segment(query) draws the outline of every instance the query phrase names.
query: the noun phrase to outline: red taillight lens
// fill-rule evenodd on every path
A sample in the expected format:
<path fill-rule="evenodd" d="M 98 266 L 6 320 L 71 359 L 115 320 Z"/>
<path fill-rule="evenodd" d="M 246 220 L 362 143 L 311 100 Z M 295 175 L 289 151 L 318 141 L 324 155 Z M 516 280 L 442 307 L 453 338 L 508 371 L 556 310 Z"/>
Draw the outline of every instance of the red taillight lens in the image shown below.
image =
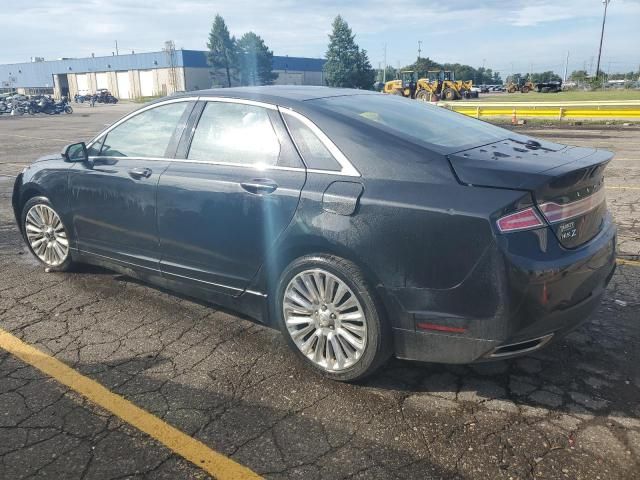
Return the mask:
<path fill-rule="evenodd" d="M 507 215 L 501 218 L 497 221 L 497 225 L 500 231 L 504 233 L 509 232 L 525 230 L 542 227 L 546 224 L 543 221 L 537 213 L 534 207 L 532 207 Z"/>
<path fill-rule="evenodd" d="M 605 190 L 603 188 L 587 197 L 567 204 L 558 204 L 554 202 L 549 202 L 539 205 L 541 211 L 549 223 L 553 223 L 563 222 L 568 220 L 585 214 L 601 205 L 605 200 Z"/>

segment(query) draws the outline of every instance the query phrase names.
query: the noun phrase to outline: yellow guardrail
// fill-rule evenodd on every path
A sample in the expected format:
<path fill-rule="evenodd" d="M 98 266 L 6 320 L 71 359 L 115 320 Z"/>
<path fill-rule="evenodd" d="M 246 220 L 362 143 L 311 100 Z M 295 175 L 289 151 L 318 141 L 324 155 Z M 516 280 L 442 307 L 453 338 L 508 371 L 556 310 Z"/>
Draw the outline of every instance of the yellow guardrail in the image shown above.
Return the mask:
<path fill-rule="evenodd" d="M 455 103 L 449 102 L 439 102 L 440 106 L 475 118 L 488 117 L 544 118 L 561 120 L 566 119 L 640 119 L 640 102 L 633 101 L 629 102 L 587 102 L 547 103 L 540 102 L 536 103 L 493 103 L 459 102 Z"/>

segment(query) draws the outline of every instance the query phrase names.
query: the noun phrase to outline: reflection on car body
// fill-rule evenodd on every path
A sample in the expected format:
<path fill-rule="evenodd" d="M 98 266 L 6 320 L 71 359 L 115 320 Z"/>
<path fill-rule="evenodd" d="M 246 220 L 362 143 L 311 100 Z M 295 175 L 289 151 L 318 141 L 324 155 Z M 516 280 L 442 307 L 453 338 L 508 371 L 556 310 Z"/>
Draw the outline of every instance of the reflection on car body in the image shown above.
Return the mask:
<path fill-rule="evenodd" d="M 464 363 L 507 357 L 534 351 L 566 333 L 596 308 L 614 269 L 616 231 L 606 207 L 603 178 L 610 153 L 535 140 L 428 104 L 370 92 L 312 87 L 260 87 L 192 92 L 157 101 L 133 113 L 100 134 L 83 149 L 73 148 L 35 162 L 17 178 L 13 198 L 15 213 L 30 249 L 49 269 L 67 270 L 73 262 L 88 262 L 124 272 L 160 286 L 230 308 L 281 331 L 298 356 L 320 372 L 337 380 L 355 380 L 371 373 L 391 355 L 412 360 Z"/>

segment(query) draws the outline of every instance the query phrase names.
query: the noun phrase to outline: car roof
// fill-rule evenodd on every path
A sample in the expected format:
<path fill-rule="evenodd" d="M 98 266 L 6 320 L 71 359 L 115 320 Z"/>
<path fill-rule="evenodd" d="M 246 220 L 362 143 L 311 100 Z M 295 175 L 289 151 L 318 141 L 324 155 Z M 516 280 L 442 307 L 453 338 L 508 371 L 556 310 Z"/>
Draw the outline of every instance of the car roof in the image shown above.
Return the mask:
<path fill-rule="evenodd" d="M 376 92 L 364 90 L 341 88 L 337 88 L 318 86 L 306 86 L 275 85 L 271 86 L 240 87 L 224 88 L 218 88 L 187 92 L 178 95 L 174 95 L 173 98 L 178 98 L 182 96 L 218 97 L 260 101 L 267 103 L 289 107 L 294 107 L 302 102 L 315 99 L 340 96 L 365 95 L 376 95 Z"/>

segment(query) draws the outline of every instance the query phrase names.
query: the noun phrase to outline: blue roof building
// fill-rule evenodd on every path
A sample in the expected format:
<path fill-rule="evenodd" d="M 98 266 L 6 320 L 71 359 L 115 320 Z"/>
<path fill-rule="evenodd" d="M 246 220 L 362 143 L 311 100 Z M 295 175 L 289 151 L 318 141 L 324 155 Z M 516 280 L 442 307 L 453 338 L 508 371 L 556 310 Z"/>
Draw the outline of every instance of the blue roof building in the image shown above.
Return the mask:
<path fill-rule="evenodd" d="M 78 93 L 93 92 L 103 88 L 109 90 L 120 98 L 131 98 L 147 96 L 166 95 L 175 91 L 208 88 L 216 85 L 216 76 L 211 76 L 205 51 L 189 50 L 176 50 L 171 53 L 165 51 L 96 57 L 64 59 L 0 65 L 0 91 L 9 91 L 16 90 L 21 93 L 52 93 L 57 96 L 66 95 L 72 96 Z M 273 71 L 279 75 L 275 84 L 324 85 L 324 79 L 322 70 L 325 61 L 321 59 L 281 56 L 273 56 Z"/>

